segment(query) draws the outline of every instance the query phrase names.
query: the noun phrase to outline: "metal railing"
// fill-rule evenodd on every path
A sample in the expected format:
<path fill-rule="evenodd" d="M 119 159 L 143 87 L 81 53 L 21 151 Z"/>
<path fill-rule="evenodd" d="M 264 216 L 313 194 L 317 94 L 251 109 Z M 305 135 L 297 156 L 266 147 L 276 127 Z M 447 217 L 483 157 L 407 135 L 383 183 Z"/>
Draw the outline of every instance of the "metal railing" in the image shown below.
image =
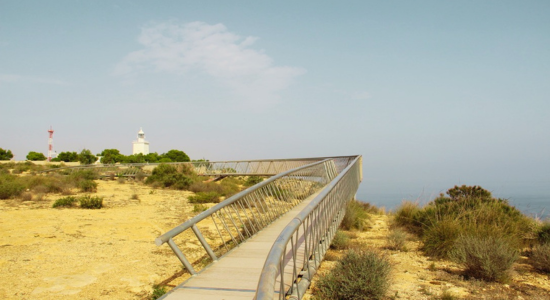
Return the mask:
<path fill-rule="evenodd" d="M 283 172 L 239 193 L 216 205 L 158 237 L 155 241 L 158 246 L 167 243 L 186 269 L 193 275 L 197 273 L 190 261 L 199 261 L 208 258 L 214 262 L 221 256 L 265 227 L 308 197 L 321 189 L 339 174 L 334 159 L 326 159 L 302 166 Z M 177 244 L 183 244 L 186 254 L 181 251 Z"/>
<path fill-rule="evenodd" d="M 256 160 L 232 161 L 223 161 L 211 162 L 207 161 L 191 162 L 181 162 L 165 163 L 172 165 L 179 165 L 183 164 L 192 166 L 194 170 L 198 175 L 209 176 L 234 176 L 238 175 L 243 176 L 255 175 L 260 176 L 272 176 L 295 168 L 326 159 L 326 157 L 318 158 L 282 159 Z M 140 173 L 146 175 L 150 175 L 153 169 L 161 163 L 130 163 L 128 164 L 95 164 L 79 166 L 55 168 L 39 171 L 43 173 L 55 172 L 65 174 L 69 174 L 81 170 L 93 170 L 101 176 L 107 176 L 111 174 L 118 176 L 134 176 Z M 347 157 L 332 157 L 337 163 L 337 168 L 341 169 L 341 165 L 345 164 Z"/>
<path fill-rule="evenodd" d="M 361 156 L 357 156 L 345 169 L 322 190 L 308 206 L 293 219 L 281 233 L 270 251 L 266 261 L 259 281 L 255 299 L 260 300 L 275 299 L 301 299 L 331 242 L 344 215 L 347 203 L 354 197 L 362 178 Z"/>

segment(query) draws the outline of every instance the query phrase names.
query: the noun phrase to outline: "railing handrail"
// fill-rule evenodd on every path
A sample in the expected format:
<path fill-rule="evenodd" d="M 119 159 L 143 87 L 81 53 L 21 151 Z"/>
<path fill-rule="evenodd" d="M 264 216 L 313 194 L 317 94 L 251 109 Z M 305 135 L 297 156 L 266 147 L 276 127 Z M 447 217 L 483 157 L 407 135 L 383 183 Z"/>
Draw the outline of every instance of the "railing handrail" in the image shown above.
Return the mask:
<path fill-rule="evenodd" d="M 158 162 L 154 163 L 125 163 L 103 164 L 104 163 L 96 164 L 90 164 L 75 166 L 68 166 L 64 167 L 47 169 L 38 171 L 38 173 L 49 172 L 54 172 L 62 170 L 81 169 L 105 168 L 120 167 L 133 167 L 152 166 L 156 166 L 160 164 L 171 164 L 175 165 L 184 164 L 190 164 L 194 165 L 201 164 L 222 164 L 241 163 L 248 162 L 252 163 L 263 162 L 302 161 L 319 161 L 329 159 L 335 159 L 342 158 L 355 157 L 352 155 L 350 156 L 336 156 L 322 157 L 300 158 L 276 159 L 261 159 L 249 160 L 207 161 L 176 162 L 166 162 L 162 163 Z"/>
<path fill-rule="evenodd" d="M 355 165 L 361 163 L 361 156 L 357 156 L 345 169 L 324 188 L 287 226 L 283 229 L 273 245 L 266 260 L 259 280 L 255 298 L 257 300 L 272 299 L 275 292 L 275 285 L 277 277 L 284 270 L 280 270 L 281 264 L 281 259 L 286 251 L 287 245 L 293 236 L 299 229 L 303 223 L 314 211 L 329 194 L 333 190 Z M 358 171 L 359 181 L 363 180 L 362 179 L 361 165 Z M 284 294 L 286 291 L 280 291 L 280 294 Z"/>
<path fill-rule="evenodd" d="M 332 159 L 325 159 L 321 161 L 317 161 L 313 163 L 295 168 L 278 174 L 238 193 L 208 209 L 204 211 L 160 236 L 155 239 L 155 244 L 159 246 L 167 242 L 172 238 L 184 231 L 190 228 L 195 224 L 208 217 L 214 213 L 235 202 L 247 195 L 269 184 L 282 177 L 300 170 L 321 164 Z"/>

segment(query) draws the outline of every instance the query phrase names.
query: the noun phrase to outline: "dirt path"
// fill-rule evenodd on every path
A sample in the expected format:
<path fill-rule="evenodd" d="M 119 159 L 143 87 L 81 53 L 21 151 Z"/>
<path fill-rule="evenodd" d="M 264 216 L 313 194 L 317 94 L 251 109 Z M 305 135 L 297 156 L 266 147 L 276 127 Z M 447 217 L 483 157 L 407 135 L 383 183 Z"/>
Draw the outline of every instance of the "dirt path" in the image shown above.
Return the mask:
<path fill-rule="evenodd" d="M 191 216 L 192 205 L 188 204 L 186 197 L 188 192 L 165 190 L 153 190 L 146 186 L 129 183 L 121 184 L 114 181 L 100 181 L 97 195 L 105 197 L 105 208 L 99 210 L 67 209 L 51 209 L 53 201 L 62 196 L 51 196 L 45 201 L 40 202 L 0 201 L 0 299 L 142 299 L 148 295 L 153 285 L 163 281 L 182 270 L 181 265 L 168 247 L 157 247 L 154 243 L 155 238 Z"/>

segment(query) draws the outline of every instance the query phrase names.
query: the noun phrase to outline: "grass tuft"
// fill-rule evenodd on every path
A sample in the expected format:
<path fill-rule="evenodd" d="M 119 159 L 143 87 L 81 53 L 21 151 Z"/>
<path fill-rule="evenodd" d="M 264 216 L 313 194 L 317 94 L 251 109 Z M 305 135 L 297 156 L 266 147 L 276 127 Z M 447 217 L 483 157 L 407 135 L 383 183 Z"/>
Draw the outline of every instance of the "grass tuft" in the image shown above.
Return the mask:
<path fill-rule="evenodd" d="M 153 290 L 149 299 L 151 300 L 155 300 L 166 294 L 166 287 L 164 286 L 157 285 L 153 285 Z"/>
<path fill-rule="evenodd" d="M 369 216 L 366 209 L 368 204 L 359 202 L 353 198 L 347 205 L 345 215 L 341 223 L 340 228 L 347 230 L 356 230 L 363 231 L 367 225 L 369 220 Z"/>
<path fill-rule="evenodd" d="M 332 242 L 330 246 L 331 249 L 339 250 L 343 250 L 349 248 L 350 243 L 350 239 L 346 233 L 340 230 L 337 230 L 333 238 Z"/>

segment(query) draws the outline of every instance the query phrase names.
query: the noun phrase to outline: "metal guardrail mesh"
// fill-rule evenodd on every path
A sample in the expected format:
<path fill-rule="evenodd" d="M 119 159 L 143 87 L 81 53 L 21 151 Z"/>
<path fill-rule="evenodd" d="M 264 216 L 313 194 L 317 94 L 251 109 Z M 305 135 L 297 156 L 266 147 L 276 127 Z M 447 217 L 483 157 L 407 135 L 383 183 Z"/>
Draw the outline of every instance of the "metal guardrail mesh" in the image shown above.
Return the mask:
<path fill-rule="evenodd" d="M 337 176 L 336 167 L 333 160 L 327 159 L 281 173 L 235 195 L 198 215 L 157 238 L 156 245 L 168 244 L 187 270 L 192 274 L 197 274 L 192 262 L 204 260 L 208 263 L 215 260 L 268 225 L 308 197 L 321 189 Z"/>
<path fill-rule="evenodd" d="M 347 203 L 353 198 L 362 179 L 361 162 L 361 156 L 358 156 L 311 202 L 280 234 L 272 248 L 264 266 L 255 297 L 256 300 L 279 299 L 301 299 L 324 256 L 344 216 Z"/>

